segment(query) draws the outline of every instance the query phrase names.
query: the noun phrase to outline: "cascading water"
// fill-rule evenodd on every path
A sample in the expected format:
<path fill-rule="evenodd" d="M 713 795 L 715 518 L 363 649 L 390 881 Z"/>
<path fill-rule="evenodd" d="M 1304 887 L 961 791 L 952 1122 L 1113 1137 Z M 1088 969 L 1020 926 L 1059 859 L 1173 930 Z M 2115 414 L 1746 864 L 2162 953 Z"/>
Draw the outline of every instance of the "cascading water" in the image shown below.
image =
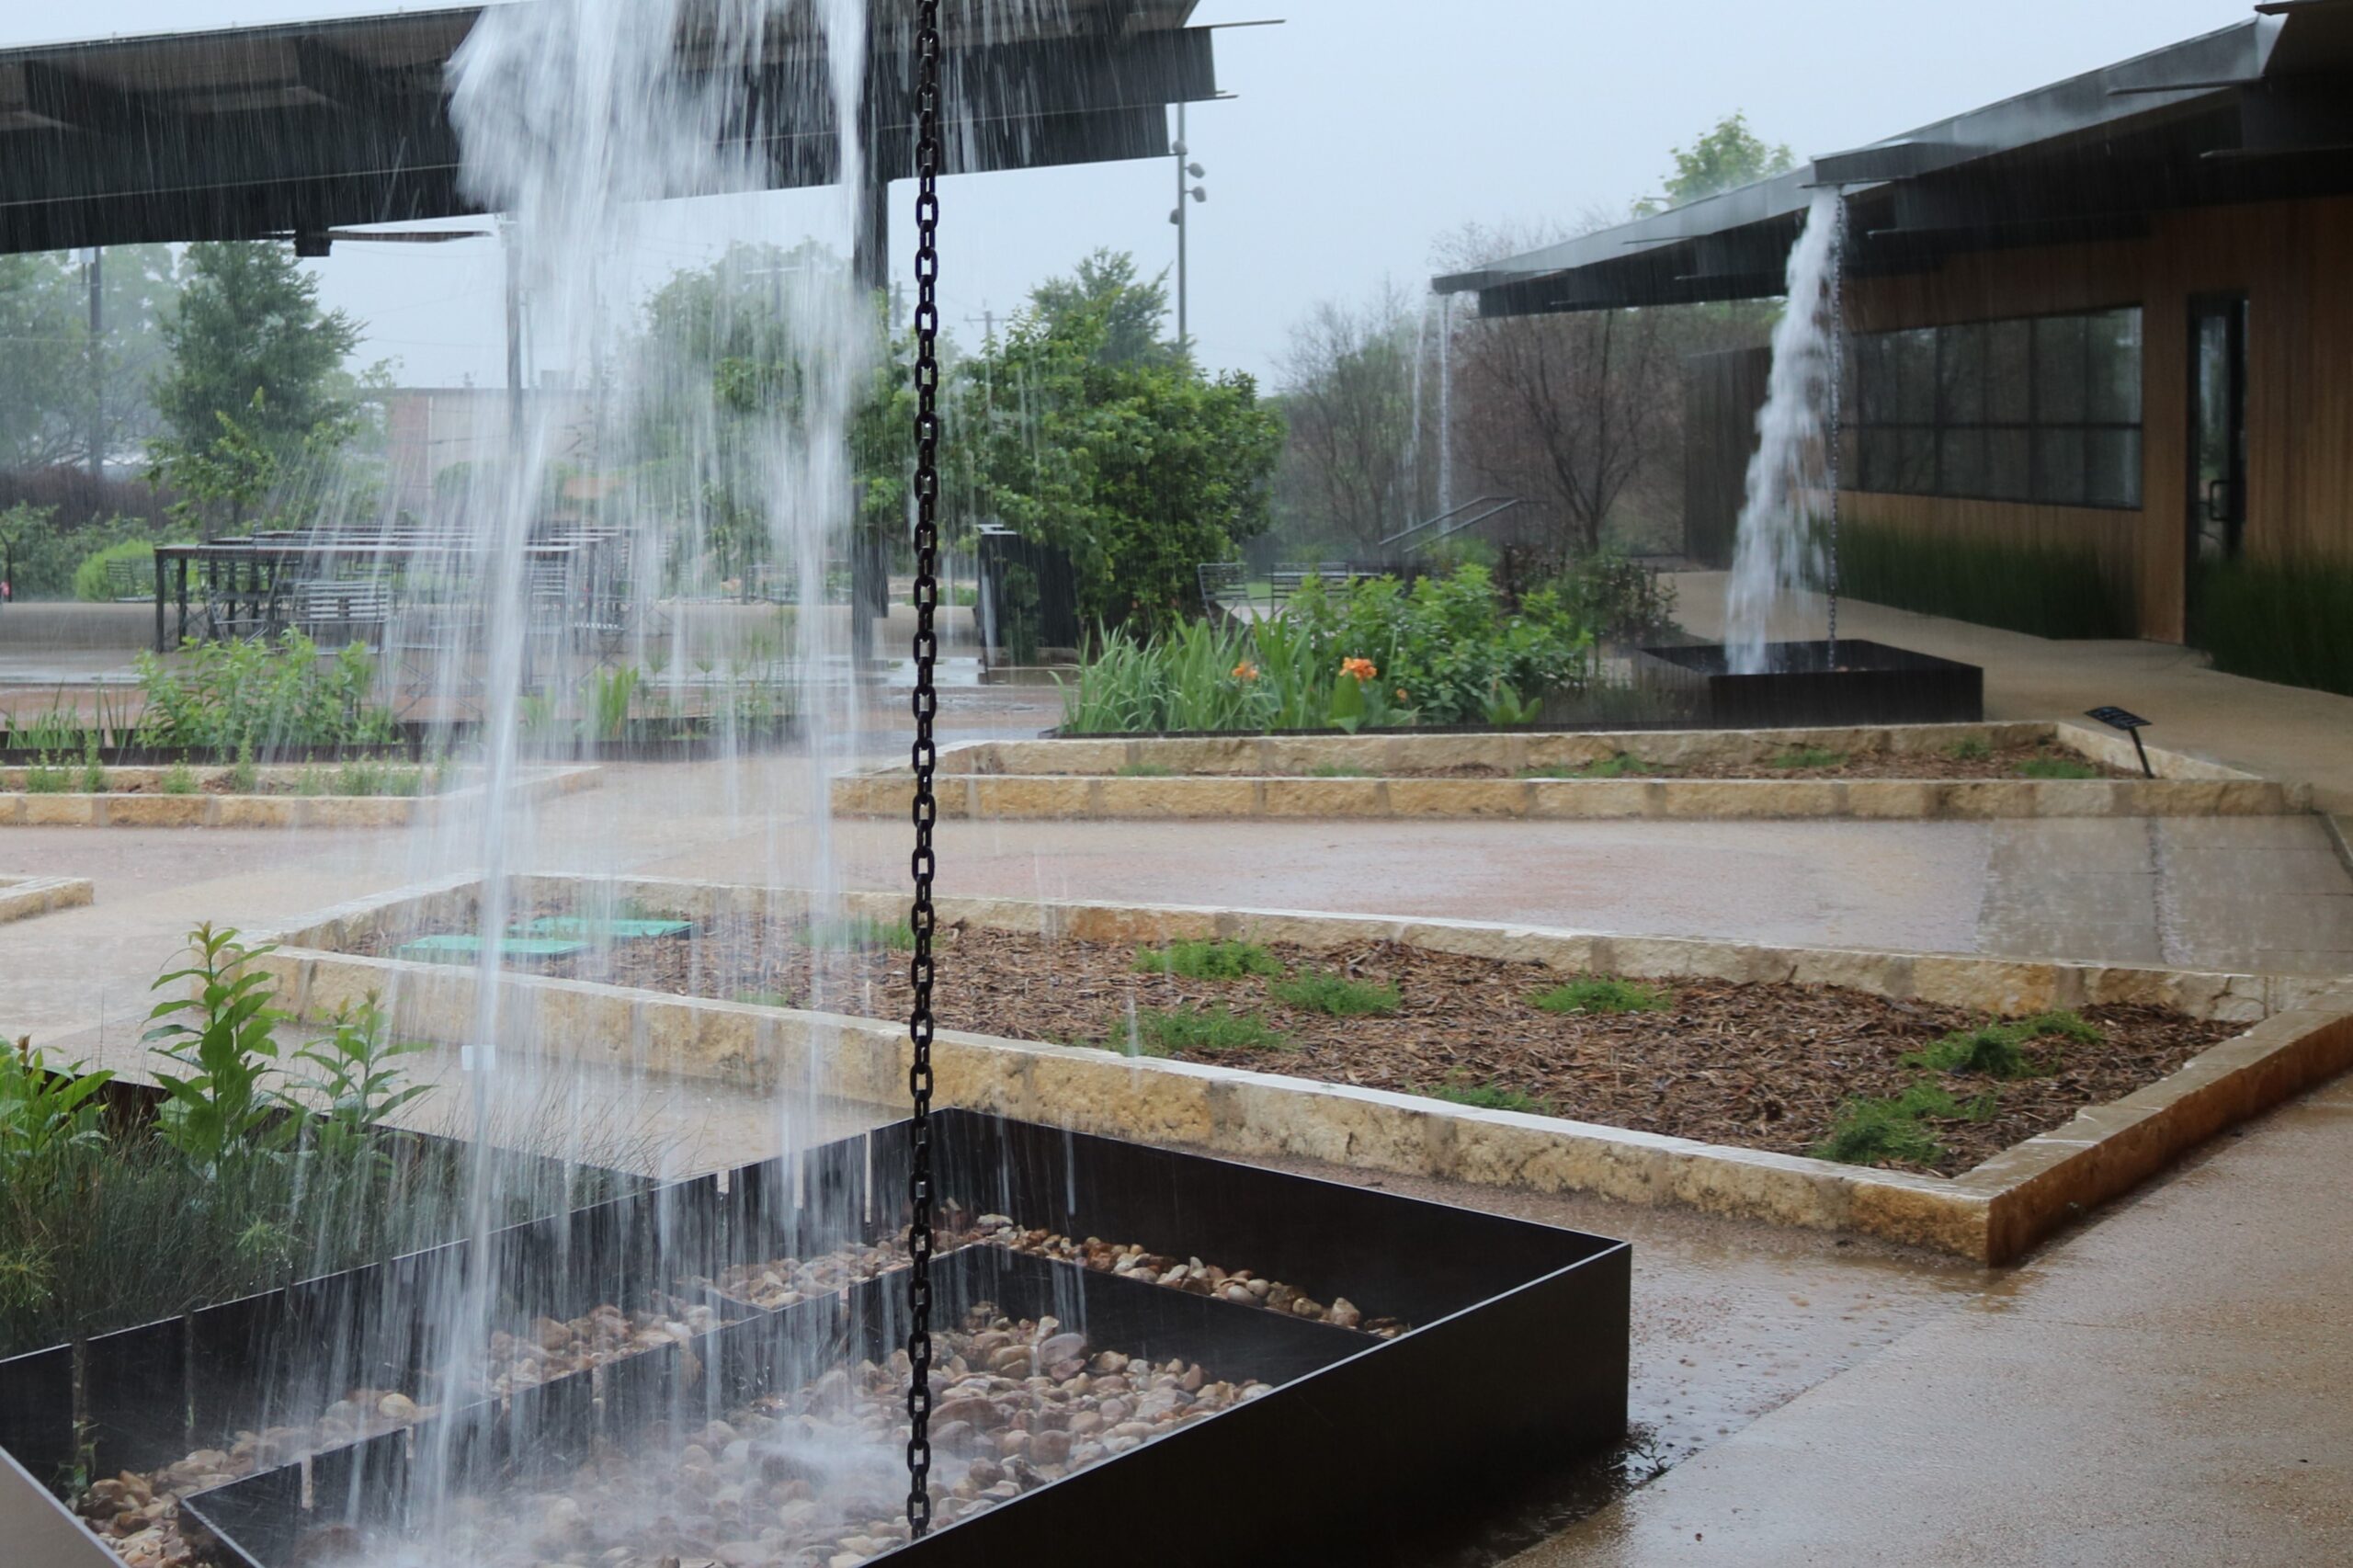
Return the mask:
<path fill-rule="evenodd" d="M 1454 508 L 1453 419 L 1453 294 L 1440 295 L 1438 342 L 1439 383 L 1437 440 L 1438 453 L 1438 511 L 1440 516 L 1449 515 Z"/>
<path fill-rule="evenodd" d="M 1833 586 L 1828 531 L 1835 524 L 1838 485 L 1836 439 L 1840 380 L 1840 278 L 1844 221 L 1844 201 L 1835 190 L 1817 193 L 1787 267 L 1787 304 L 1774 332 L 1768 398 L 1758 416 L 1759 445 L 1749 464 L 1727 595 L 1724 640 L 1730 671 L 1737 676 L 1768 673 L 1770 617 L 1790 592 L 1812 585 Z"/>

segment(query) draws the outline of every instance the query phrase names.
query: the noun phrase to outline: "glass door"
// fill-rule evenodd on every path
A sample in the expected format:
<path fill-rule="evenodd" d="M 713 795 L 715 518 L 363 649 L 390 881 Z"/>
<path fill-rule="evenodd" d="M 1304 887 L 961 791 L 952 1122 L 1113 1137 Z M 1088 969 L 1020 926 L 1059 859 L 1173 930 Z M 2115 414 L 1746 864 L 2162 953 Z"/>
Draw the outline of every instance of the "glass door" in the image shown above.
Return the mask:
<path fill-rule="evenodd" d="M 2245 516 L 2245 367 L 2247 302 L 2245 295 L 2201 297 L 2191 303 L 2187 578 L 2188 641 L 2197 643 L 2201 579 L 2209 569 L 2237 559 L 2242 550 Z"/>

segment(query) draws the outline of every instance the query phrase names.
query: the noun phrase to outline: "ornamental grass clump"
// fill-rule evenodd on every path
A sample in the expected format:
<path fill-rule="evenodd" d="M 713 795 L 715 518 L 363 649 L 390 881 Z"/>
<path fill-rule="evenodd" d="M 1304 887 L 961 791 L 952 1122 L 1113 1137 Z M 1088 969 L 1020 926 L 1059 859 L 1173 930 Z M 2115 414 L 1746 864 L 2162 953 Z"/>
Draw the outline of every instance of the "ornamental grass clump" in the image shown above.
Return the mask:
<path fill-rule="evenodd" d="M 1273 977 L 1282 973 L 1282 965 L 1270 951 L 1258 944 L 1230 940 L 1191 940 L 1176 942 L 1164 949 L 1149 949 L 1139 951 L 1132 965 L 1137 972 L 1164 974 L 1203 981 L 1234 981 L 1255 976 Z"/>

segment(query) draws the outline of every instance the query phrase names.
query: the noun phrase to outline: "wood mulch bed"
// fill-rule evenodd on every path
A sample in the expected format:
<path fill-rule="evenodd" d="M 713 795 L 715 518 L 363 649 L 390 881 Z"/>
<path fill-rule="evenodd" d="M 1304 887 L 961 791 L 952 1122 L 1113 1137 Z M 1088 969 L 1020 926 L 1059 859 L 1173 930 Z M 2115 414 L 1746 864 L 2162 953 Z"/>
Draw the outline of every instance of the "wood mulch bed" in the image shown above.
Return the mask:
<path fill-rule="evenodd" d="M 1139 1012 L 1193 1007 L 1258 1017 L 1281 1038 L 1276 1048 L 1179 1052 L 1181 1058 L 1392 1091 L 1503 1091 L 1552 1115 L 1638 1131 L 1788 1153 L 1809 1153 L 1851 1098 L 1894 1096 L 1928 1074 L 1900 1060 L 1947 1034 L 1990 1021 L 1961 1009 L 1802 983 L 1665 983 L 1665 1010 L 1611 1015 L 1548 1013 L 1529 1000 L 1570 977 L 1533 965 L 1449 955 L 1381 942 L 1334 954 L 1280 946 L 1270 949 L 1290 976 L 1330 972 L 1398 990 L 1393 1016 L 1340 1018 L 1277 999 L 1266 977 L 1209 982 L 1134 971 L 1136 948 L 1042 938 L 961 925 L 943 927 L 935 1004 L 940 1027 L 1026 1040 L 1084 1045 L 1132 1040 Z M 761 1002 L 880 1017 L 903 1017 L 910 1003 L 904 952 L 810 949 L 781 928 L 771 944 L 756 919 L 559 961 L 538 971 L 682 994 Z M 1936 1074 L 1959 1102 L 1993 1091 L 1996 1108 L 1986 1119 L 1932 1119 L 1925 1122 L 1944 1155 L 1917 1168 L 1949 1176 L 2165 1076 L 2241 1028 L 2148 1006 L 2100 1006 L 2082 1014 L 2104 1034 L 2100 1044 L 2051 1040 L 2030 1049 L 2056 1062 L 2046 1074 L 2002 1082 L 1971 1074 Z M 371 944 L 382 953 L 416 933 Z"/>

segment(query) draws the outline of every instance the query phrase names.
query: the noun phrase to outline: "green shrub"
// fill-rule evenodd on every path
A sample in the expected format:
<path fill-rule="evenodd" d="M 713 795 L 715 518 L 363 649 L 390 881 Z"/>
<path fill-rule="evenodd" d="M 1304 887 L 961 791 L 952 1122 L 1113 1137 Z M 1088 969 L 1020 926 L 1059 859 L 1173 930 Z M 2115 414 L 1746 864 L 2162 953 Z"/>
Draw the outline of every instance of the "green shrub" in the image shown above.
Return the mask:
<path fill-rule="evenodd" d="M 102 1140 L 102 1106 L 94 1096 L 114 1074 L 76 1062 L 51 1066 L 28 1038 L 19 1039 L 12 1048 L 0 1041 L 0 1189 L 5 1189 L 28 1167 L 47 1163 L 67 1148 L 94 1145 Z"/>
<path fill-rule="evenodd" d="M 1135 1016 L 1135 1038 L 1152 1054 L 1173 1054 L 1189 1051 L 1213 1053 L 1238 1051 L 1277 1051 L 1289 1049 L 1289 1042 L 1256 1014 L 1239 1015 L 1225 1009 L 1182 1006 L 1170 1009 L 1140 1009 Z"/>
<path fill-rule="evenodd" d="M 1497 1082 L 1473 1083 L 1460 1075 L 1417 1091 L 1428 1096 L 1472 1108 L 1544 1115 L 1555 1114 L 1554 1102 Z"/>
<path fill-rule="evenodd" d="M 2196 585 L 2194 641 L 2211 654 L 2215 669 L 2251 678 L 2353 695 L 2353 562 L 2319 561 L 2242 562 L 2200 565 Z"/>
<path fill-rule="evenodd" d="M 324 660 L 311 639 L 291 631 L 275 643 L 233 642 L 192 644 L 175 666 L 144 651 L 137 660 L 145 701 L 141 737 L 155 744 L 208 750 L 228 757 L 249 748 L 372 744 L 392 740 L 397 730 L 393 714 L 373 700 L 374 665 L 368 648 L 356 642 Z"/>
<path fill-rule="evenodd" d="M 118 597 L 109 578 L 109 564 L 120 561 L 135 562 L 146 568 L 146 584 L 152 587 L 152 566 L 155 546 L 150 539 L 135 538 L 107 544 L 86 554 L 74 569 L 72 586 L 75 599 L 91 602 L 107 602 Z"/>
<path fill-rule="evenodd" d="M 165 771 L 160 781 L 161 791 L 165 794 L 181 796 L 197 794 L 199 790 L 199 780 L 191 767 L 184 761 L 172 763 Z"/>
<path fill-rule="evenodd" d="M 1556 1014 L 1620 1014 L 1665 1010 L 1673 1005 L 1671 994 L 1660 987 L 1608 977 L 1581 977 L 1530 998 L 1533 1006 Z"/>
<path fill-rule="evenodd" d="M 2131 588 L 2104 567 L 2096 551 L 1915 531 L 1859 519 L 1842 526 L 1839 542 L 1840 587 L 1843 594 L 1857 599 L 2056 639 L 2120 639 L 2138 635 L 2138 620 Z"/>
<path fill-rule="evenodd" d="M 28 794 L 62 794 L 71 792 L 72 778 L 68 770 L 54 764 L 45 754 L 26 767 L 24 789 Z"/>
<path fill-rule="evenodd" d="M 80 791 L 88 794 L 103 794 L 108 792 L 108 775 L 106 767 L 100 759 L 98 743 L 93 734 L 86 740 L 84 756 L 79 774 Z"/>
<path fill-rule="evenodd" d="M 230 776 L 231 787 L 233 792 L 245 795 L 257 793 L 260 787 L 259 770 L 255 759 L 252 744 L 249 738 L 240 744 Z"/>
<path fill-rule="evenodd" d="M 1986 737 L 1972 736 L 1956 741 L 1947 748 L 1947 754 L 1957 760 L 1968 761 L 1987 759 L 1992 754 L 1992 744 Z"/>
<path fill-rule="evenodd" d="M 1274 984 L 1269 991 L 1279 1000 L 1290 1006 L 1338 1017 L 1385 1016 L 1396 1013 L 1402 1000 L 1394 984 L 1357 982 L 1337 974 L 1317 972 Z"/>
<path fill-rule="evenodd" d="M 1675 630 L 1677 590 L 1671 578 L 1651 567 L 1630 561 L 1612 551 L 1605 551 L 1571 565 L 1556 585 L 1562 601 L 1582 624 L 1592 628 L 1598 638 L 1620 643 L 1654 642 Z"/>
<path fill-rule="evenodd" d="M 1097 637 L 1074 682 L 1063 685 L 1065 728 L 1078 733 L 1337 728 L 1349 731 L 1408 724 L 1518 722 L 1533 715 L 1549 695 L 1583 688 L 1591 672 L 1593 635 L 1554 590 L 1538 590 L 1507 608 L 1484 569 L 1467 565 L 1449 576 L 1423 578 L 1409 590 L 1391 577 L 1303 585 L 1281 617 L 1225 629 L 1194 621 L 1148 638 L 1116 630 Z"/>
<path fill-rule="evenodd" d="M 2102 775 L 2099 768 L 2088 763 L 2067 758 L 2049 757 L 2033 757 L 2019 763 L 2018 770 L 2024 778 L 2045 780 L 2075 780 L 2099 778 Z"/>
<path fill-rule="evenodd" d="M 1276 976 L 1283 972 L 1281 963 L 1265 948 L 1257 944 L 1226 940 L 1190 940 L 1177 942 L 1165 949 L 1139 950 L 1133 967 L 1137 972 L 1168 974 L 1195 980 L 1233 981 L 1254 976 Z"/>

